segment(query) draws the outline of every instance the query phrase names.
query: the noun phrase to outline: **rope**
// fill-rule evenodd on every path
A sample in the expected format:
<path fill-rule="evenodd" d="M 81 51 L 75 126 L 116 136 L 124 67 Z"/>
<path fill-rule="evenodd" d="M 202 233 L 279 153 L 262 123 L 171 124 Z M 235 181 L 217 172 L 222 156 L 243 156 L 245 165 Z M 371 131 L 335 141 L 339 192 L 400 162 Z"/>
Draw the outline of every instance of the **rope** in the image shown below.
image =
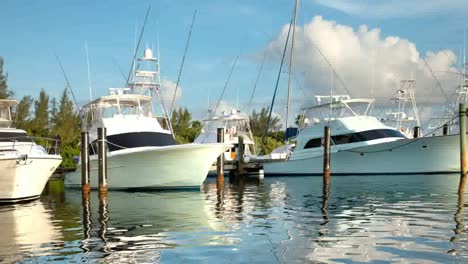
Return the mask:
<path fill-rule="evenodd" d="M 426 134 L 421 137 L 414 140 L 412 140 L 406 143 L 396 147 L 383 150 L 369 151 L 364 151 L 344 150 L 339 150 L 336 152 L 347 152 L 367 154 L 370 153 L 376 153 L 390 151 L 401 148 L 408 145 L 416 142 L 427 136 L 432 134 L 436 131 L 442 128 L 443 128 L 443 126 L 451 122 L 457 118 L 458 116 L 459 115 L 455 115 L 452 119 L 448 121 L 436 128 L 430 132 Z"/>
<path fill-rule="evenodd" d="M 105 140 L 105 142 L 111 145 L 118 147 L 122 149 L 127 149 L 127 147 L 122 146 L 111 142 L 107 140 Z"/>

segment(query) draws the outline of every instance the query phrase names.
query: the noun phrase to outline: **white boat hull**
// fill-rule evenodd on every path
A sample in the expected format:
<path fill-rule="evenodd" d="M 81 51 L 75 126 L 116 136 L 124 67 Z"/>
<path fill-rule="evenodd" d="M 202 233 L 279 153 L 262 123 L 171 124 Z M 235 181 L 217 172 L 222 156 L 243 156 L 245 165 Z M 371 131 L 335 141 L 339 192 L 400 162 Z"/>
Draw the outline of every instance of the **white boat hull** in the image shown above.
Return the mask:
<path fill-rule="evenodd" d="M 29 200 L 38 198 L 42 192 L 46 184 L 50 177 L 63 159 L 57 155 L 49 155 L 41 157 L 30 157 L 23 159 L 17 155 L 6 155 L 0 158 L 0 202 L 14 202 L 22 200 Z"/>
<path fill-rule="evenodd" d="M 338 151 L 331 150 L 331 174 L 340 175 L 360 175 L 367 174 L 371 175 L 386 174 L 421 174 L 444 173 L 455 173 L 460 171 L 460 162 L 459 135 L 428 137 L 416 139 L 405 139 L 384 143 Z M 319 175 L 323 174 L 323 155 L 317 155 L 313 157 L 291 159 L 286 161 L 278 162 L 265 163 L 264 166 L 265 175 L 275 176 Z"/>
<path fill-rule="evenodd" d="M 107 160 L 108 164 L 107 169 L 107 181 L 109 189 L 164 189 L 200 187 L 205 179 L 212 164 L 220 154 L 233 146 L 229 144 L 222 144 L 214 143 L 212 144 L 193 144 L 175 145 L 159 147 L 143 147 L 133 148 L 115 151 L 108 153 Z M 97 155 L 90 156 L 90 178 L 91 188 L 98 188 L 98 164 Z M 69 187 L 81 188 L 81 166 L 79 166 L 75 172 L 70 173 L 65 176 L 65 185 Z"/>

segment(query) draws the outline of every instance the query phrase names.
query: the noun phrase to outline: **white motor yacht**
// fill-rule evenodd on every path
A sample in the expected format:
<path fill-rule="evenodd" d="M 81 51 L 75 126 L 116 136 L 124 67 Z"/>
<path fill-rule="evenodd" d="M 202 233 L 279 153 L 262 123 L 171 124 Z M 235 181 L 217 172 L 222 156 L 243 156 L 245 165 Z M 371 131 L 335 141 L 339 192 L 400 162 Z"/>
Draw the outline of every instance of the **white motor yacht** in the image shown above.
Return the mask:
<path fill-rule="evenodd" d="M 62 159 L 52 139 L 36 138 L 28 136 L 24 130 L 12 128 L 11 108 L 17 105 L 18 101 L 12 100 L 4 99 L 0 101 L 0 183 L 0 202 L 15 202 L 25 200 L 31 200 L 39 197 L 50 177 L 62 161 Z M 49 146 L 43 146 L 36 144 L 34 140 L 39 140 L 42 142 L 48 142 Z M 53 154 L 48 153 L 53 152 Z"/>
<path fill-rule="evenodd" d="M 151 50 L 146 49 L 143 58 L 138 60 L 137 69 L 145 65 L 156 65 L 154 69 L 136 70 L 133 79 L 128 88 L 111 88 L 109 95 L 101 97 L 82 107 L 83 123 L 83 129 L 89 132 L 90 152 L 90 168 L 91 188 L 98 188 L 97 128 L 104 127 L 107 131 L 108 189 L 165 189 L 199 187 L 205 179 L 213 162 L 225 151 L 231 148 L 231 144 L 226 143 L 198 144 L 189 144 L 177 145 L 174 139 L 171 123 L 166 111 L 164 103 L 160 95 L 159 70 L 157 59 L 153 57 Z M 71 187 L 81 187 L 81 163 L 76 171 L 66 175 L 65 184 Z M 156 115 L 153 108 L 154 99 L 158 99 L 163 113 L 162 115 Z"/>
<path fill-rule="evenodd" d="M 245 149 L 244 151 L 245 155 L 249 156 L 255 152 L 255 145 L 250 127 L 250 120 L 248 116 L 236 109 L 232 109 L 230 113 L 223 112 L 221 115 L 212 117 L 204 120 L 203 132 L 195 139 L 194 143 L 200 143 L 204 144 L 217 142 L 217 128 L 224 128 L 224 142 L 234 146 L 223 154 L 226 161 L 232 161 L 236 159 L 236 150 L 238 147 L 239 136 L 244 136 L 244 141 Z"/>
<path fill-rule="evenodd" d="M 324 126 L 329 126 L 331 130 L 331 173 L 336 175 L 391 174 L 418 174 L 441 173 L 451 173 L 460 171 L 459 148 L 459 135 L 426 137 L 410 139 L 398 130 L 387 126 L 374 117 L 366 115 L 374 99 L 352 99 L 348 96 L 331 96 L 329 102 L 305 109 L 306 116 L 312 112 L 318 114 L 313 117 L 308 117 L 305 123 L 309 124 L 301 130 L 297 138 L 296 146 L 289 159 L 284 161 L 265 163 L 264 170 L 266 175 L 321 175 L 323 171 L 323 151 L 322 140 L 324 132 Z M 329 114 L 319 115 L 324 112 Z"/>

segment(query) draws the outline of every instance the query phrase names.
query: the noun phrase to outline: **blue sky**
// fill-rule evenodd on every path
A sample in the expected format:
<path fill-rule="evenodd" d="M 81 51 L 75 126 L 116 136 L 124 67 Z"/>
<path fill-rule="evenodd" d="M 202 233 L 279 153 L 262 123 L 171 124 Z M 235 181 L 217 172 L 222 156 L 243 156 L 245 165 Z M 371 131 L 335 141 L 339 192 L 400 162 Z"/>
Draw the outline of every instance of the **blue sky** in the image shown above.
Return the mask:
<path fill-rule="evenodd" d="M 193 12 L 197 9 L 197 17 L 181 82 L 182 92 L 178 105 L 187 106 L 199 119 L 207 107 L 210 90 L 212 99 L 218 98 L 234 59 L 241 55 L 224 100 L 236 105 L 236 89 L 239 89 L 239 101 L 241 105 L 248 101 L 259 66 L 259 55 L 273 39 L 277 38 L 283 26 L 289 22 L 294 0 L 262 0 L 191 1 L 187 0 L 135 1 L 110 0 L 96 1 L 69 1 L 1 0 L 0 5 L 1 14 L 0 19 L 1 29 L 0 54 L 5 60 L 5 69 L 9 75 L 9 87 L 15 91 L 17 100 L 26 95 L 37 96 L 42 87 L 52 96 L 59 97 L 66 84 L 54 55 L 55 52 L 61 59 L 79 102 L 88 100 L 87 72 L 84 45 L 88 41 L 93 92 L 95 96 L 106 94 L 109 87 L 119 87 L 124 84 L 118 66 L 128 73 L 134 42 L 135 26 L 141 27 L 147 7 L 151 3 L 152 9 L 146 31 L 141 46 L 156 46 L 158 31 L 160 36 L 161 70 L 163 79 L 176 81 Z M 415 44 L 418 51 L 423 55 L 426 51 L 451 50 L 456 54 L 463 43 L 463 32 L 468 26 L 468 4 L 461 0 L 442 1 L 428 0 L 424 1 L 416 0 L 369 1 L 363 0 L 301 0 L 298 21 L 299 26 L 309 23 L 316 16 L 357 30 L 360 25 L 367 25 L 370 29 L 380 28 L 382 37 L 397 36 L 406 39 Z M 255 99 L 255 106 L 260 107 L 268 104 L 271 99 L 280 58 L 272 57 L 261 76 Z M 283 78 L 280 88 L 280 97 L 284 98 L 287 78 Z"/>

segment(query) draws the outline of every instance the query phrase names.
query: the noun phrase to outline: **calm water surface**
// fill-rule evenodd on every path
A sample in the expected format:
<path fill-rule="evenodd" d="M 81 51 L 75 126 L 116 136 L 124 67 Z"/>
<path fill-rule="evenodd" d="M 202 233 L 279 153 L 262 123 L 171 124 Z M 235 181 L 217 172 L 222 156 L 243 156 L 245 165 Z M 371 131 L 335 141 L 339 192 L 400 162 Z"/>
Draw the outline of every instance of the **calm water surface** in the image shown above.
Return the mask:
<path fill-rule="evenodd" d="M 159 263 L 284 263 L 383 263 L 394 262 L 417 263 L 468 263 L 468 238 L 464 194 L 458 194 L 459 175 L 423 175 L 418 176 L 391 176 L 333 177 L 329 192 L 323 192 L 321 177 L 266 178 L 262 182 L 252 181 L 237 185 L 229 184 L 227 177 L 224 185 L 219 189 L 214 179 L 208 179 L 199 191 L 163 192 L 109 192 L 107 199 L 99 199 L 97 193 L 92 193 L 90 198 L 82 200 L 80 190 L 57 190 L 50 187 L 40 200 L 25 204 L 0 206 L 0 261 L 7 263 L 16 262 L 48 262 Z"/>

